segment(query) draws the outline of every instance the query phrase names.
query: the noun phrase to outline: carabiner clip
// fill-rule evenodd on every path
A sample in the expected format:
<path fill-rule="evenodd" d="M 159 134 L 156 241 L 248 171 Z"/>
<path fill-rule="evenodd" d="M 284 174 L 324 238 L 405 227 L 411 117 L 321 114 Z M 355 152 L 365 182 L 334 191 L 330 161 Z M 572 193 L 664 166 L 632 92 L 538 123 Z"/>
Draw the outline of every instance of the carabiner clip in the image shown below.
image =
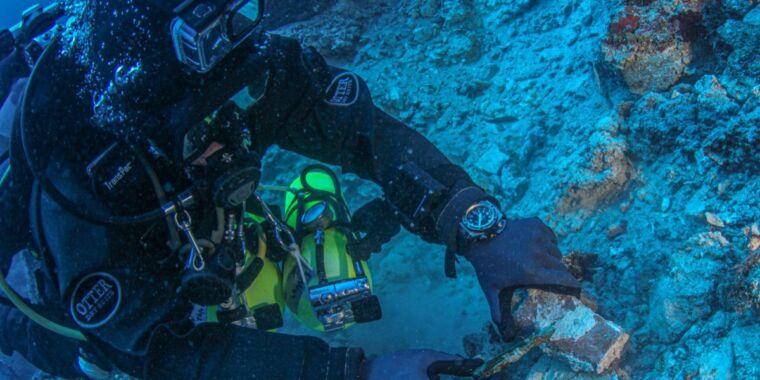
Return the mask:
<path fill-rule="evenodd" d="M 205 260 L 202 254 L 203 252 L 192 232 L 192 220 L 191 216 L 187 210 L 182 210 L 182 213 L 174 213 L 174 221 L 178 228 L 184 232 L 191 245 L 191 250 L 189 258 L 189 265 L 196 271 L 201 271 L 205 269 Z M 183 215 L 183 220 L 180 220 L 180 215 Z"/>

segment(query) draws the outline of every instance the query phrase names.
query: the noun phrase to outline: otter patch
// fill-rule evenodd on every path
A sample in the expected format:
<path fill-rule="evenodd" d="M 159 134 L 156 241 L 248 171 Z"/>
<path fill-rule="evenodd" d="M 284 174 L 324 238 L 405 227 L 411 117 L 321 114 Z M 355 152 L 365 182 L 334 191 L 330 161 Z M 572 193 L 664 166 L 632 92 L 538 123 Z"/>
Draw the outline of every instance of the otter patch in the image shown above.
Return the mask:
<path fill-rule="evenodd" d="M 328 87 L 324 101 L 329 105 L 338 106 L 350 106 L 356 103 L 359 97 L 360 91 L 360 83 L 358 77 L 354 74 L 350 72 L 344 72 L 334 78 Z"/>
<path fill-rule="evenodd" d="M 81 279 L 75 288 L 72 294 L 70 308 L 70 313 L 75 322 L 81 327 L 89 329 L 100 327 L 110 320 L 115 314 L 119 307 L 121 302 L 121 286 L 118 280 L 113 276 L 107 273 L 101 272 L 96 272 L 88 275 Z"/>

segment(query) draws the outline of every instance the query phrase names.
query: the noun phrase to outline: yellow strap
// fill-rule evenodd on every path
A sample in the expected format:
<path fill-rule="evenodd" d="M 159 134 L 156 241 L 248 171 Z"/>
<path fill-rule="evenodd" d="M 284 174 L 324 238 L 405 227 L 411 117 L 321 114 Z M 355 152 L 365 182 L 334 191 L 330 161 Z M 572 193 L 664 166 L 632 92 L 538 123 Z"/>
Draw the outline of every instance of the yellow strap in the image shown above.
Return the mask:
<path fill-rule="evenodd" d="M 51 331 L 66 337 L 82 341 L 87 341 L 86 337 L 78 330 L 66 327 L 51 321 L 39 314 L 26 304 L 23 300 L 9 285 L 6 281 L 4 276 L 0 272 L 0 287 L 16 308 L 36 323 L 45 328 Z"/>

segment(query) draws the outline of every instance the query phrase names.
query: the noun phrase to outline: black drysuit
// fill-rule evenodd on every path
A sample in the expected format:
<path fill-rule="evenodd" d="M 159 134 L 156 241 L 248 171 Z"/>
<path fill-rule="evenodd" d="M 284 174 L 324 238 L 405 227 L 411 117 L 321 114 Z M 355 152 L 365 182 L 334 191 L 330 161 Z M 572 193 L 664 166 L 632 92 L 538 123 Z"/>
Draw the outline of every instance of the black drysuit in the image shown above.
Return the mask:
<path fill-rule="evenodd" d="M 184 378 L 333 379 L 356 378 L 363 355 L 360 349 L 332 348 L 318 338 L 285 335 L 220 324 L 203 324 L 180 333 L 174 326 L 188 319 L 190 306 L 177 298 L 180 270 L 166 245 L 165 221 L 126 227 L 116 227 L 91 224 L 72 215 L 43 192 L 29 200 L 35 212 L 30 221 L 39 236 L 36 244 L 43 244 L 55 291 L 45 299 L 59 315 L 51 316 L 81 330 L 88 337 L 87 350 L 96 351 L 126 373 L 145 378 Z M 466 206 L 486 197 L 463 170 L 449 162 L 427 139 L 374 106 L 365 82 L 354 74 L 329 65 L 312 49 L 304 49 L 294 40 L 277 36 L 262 36 L 261 41 L 239 50 L 250 51 L 243 64 L 259 67 L 244 92 L 236 94 L 233 101 L 243 113 L 251 130 L 254 149 L 263 154 L 272 144 L 336 166 L 380 184 L 388 200 L 402 211 L 415 208 L 429 192 L 395 188 L 401 169 L 406 168 L 441 185 L 438 197 L 416 216 L 402 214 L 403 224 L 426 240 L 451 246 L 457 223 Z M 52 372 L 70 376 L 74 364 L 57 343 L 32 352 L 27 347 L 41 331 L 27 320 L 1 306 L 0 317 L 4 317 L 0 345 L 6 353 L 12 350 L 31 354 L 31 362 Z M 82 174 L 87 161 L 103 147 L 96 137 L 86 145 L 81 142 L 87 138 L 80 135 L 69 140 L 78 150 L 76 154 L 66 154 L 64 142 L 55 149 L 64 152 L 49 164 L 47 173 L 60 190 L 75 201 L 92 202 L 95 197 Z M 93 274 L 107 277 L 117 284 L 119 304 L 101 326 L 77 325 L 71 318 L 76 306 L 72 299 L 77 287 Z M 154 208 L 158 201 L 149 189 L 139 197 L 144 204 L 128 206 L 133 210 Z M 9 231 L 8 212 L 26 213 L 27 205 L 5 204 L 3 232 Z"/>

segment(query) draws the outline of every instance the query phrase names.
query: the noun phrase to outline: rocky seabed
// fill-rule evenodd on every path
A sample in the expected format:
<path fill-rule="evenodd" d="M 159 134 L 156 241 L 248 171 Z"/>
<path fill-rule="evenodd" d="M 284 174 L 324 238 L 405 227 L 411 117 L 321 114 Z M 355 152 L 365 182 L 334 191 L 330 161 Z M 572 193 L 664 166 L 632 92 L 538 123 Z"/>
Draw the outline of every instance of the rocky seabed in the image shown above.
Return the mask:
<path fill-rule="evenodd" d="M 616 370 L 599 375 L 575 373 L 560 360 L 534 352 L 503 376 L 507 379 L 753 379 L 760 378 L 760 151 L 760 7 L 757 0 L 555 0 L 402 0 L 394 1 L 342 0 L 313 19 L 282 29 L 325 53 L 331 62 L 352 69 L 367 80 L 377 104 L 430 138 L 455 162 L 464 166 L 484 188 L 497 195 L 511 217 L 539 216 L 555 229 L 572 270 L 583 279 L 584 299 L 602 316 L 621 325 L 632 336 Z M 404 233 L 371 260 L 384 310 L 384 319 L 329 338 L 335 344 L 360 344 L 373 353 L 409 347 L 426 347 L 490 357 L 504 350 L 488 326 L 489 314 L 472 272 L 463 261 L 456 281 L 443 277 L 443 251 Z M 353 194 L 355 205 L 377 194 L 377 188 L 360 181 L 349 180 L 347 194 Z M 284 168 L 287 155 L 273 154 L 271 166 Z"/>

